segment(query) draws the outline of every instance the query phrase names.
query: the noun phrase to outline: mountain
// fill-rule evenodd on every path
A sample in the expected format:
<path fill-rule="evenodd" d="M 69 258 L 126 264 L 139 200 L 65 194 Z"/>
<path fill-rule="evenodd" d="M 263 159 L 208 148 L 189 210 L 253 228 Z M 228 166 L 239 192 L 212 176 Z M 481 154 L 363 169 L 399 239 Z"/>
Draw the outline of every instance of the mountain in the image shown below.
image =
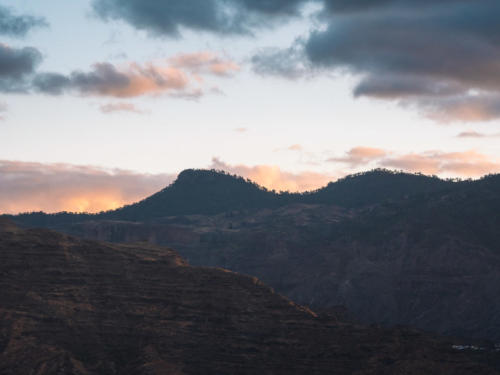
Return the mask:
<path fill-rule="evenodd" d="M 282 297 L 256 279 L 215 268 L 191 267 L 172 250 L 148 244 L 132 244 L 122 245 L 88 241 L 46 230 L 23 230 L 2 219 L 0 229 L 0 374 L 231 374 L 345 374 L 500 374 L 500 353 L 487 343 L 466 343 L 459 340 L 445 339 L 403 328 L 386 329 L 343 322 L 332 316 L 321 316 Z"/>
<path fill-rule="evenodd" d="M 362 323 L 378 323 L 390 326 L 402 324 L 448 335 L 490 339 L 500 343 L 500 233 L 500 175 L 489 176 L 477 181 L 449 181 L 431 177 L 377 170 L 344 178 L 317 191 L 304 194 L 278 194 L 261 189 L 245 180 L 212 171 L 185 171 L 174 184 L 146 200 L 120 210 L 98 215 L 21 215 L 12 219 L 25 226 L 45 226 L 85 238 L 117 242 L 145 241 L 176 248 L 192 265 L 217 266 L 257 277 L 291 299 L 314 309 L 329 309 L 343 305 Z M 137 219 L 129 220 L 127 209 L 135 209 Z M 246 204 L 244 191 L 248 191 L 250 203 Z"/>
<path fill-rule="evenodd" d="M 346 177 L 330 183 L 325 187 L 316 191 L 307 194 L 300 200 L 296 203 L 331 204 L 349 208 L 355 208 L 384 202 L 390 200 L 398 200 L 411 195 L 421 194 L 457 188 L 466 182 L 458 181 L 444 180 L 434 176 L 428 176 L 420 174 L 412 174 L 381 169 L 378 169 L 367 172 L 350 175 Z"/>
<path fill-rule="evenodd" d="M 345 207 L 358 207 L 382 202 L 391 199 L 399 199 L 410 194 L 423 193 L 455 187 L 458 183 L 427 176 L 382 170 L 376 170 L 347 177 L 330 183 L 324 188 L 302 194 L 270 191 L 244 178 L 228 174 L 222 171 L 189 169 L 180 173 L 174 182 L 161 191 L 139 202 L 114 210 L 93 215 L 87 214 L 60 213 L 48 215 L 42 212 L 21 214 L 11 218 L 21 224 L 29 226 L 53 226 L 89 220 L 105 220 L 146 221 L 162 217 L 178 215 L 204 214 L 209 215 L 232 211 L 262 209 L 267 208 L 272 209 L 295 203 L 322 204 L 333 204 Z"/>

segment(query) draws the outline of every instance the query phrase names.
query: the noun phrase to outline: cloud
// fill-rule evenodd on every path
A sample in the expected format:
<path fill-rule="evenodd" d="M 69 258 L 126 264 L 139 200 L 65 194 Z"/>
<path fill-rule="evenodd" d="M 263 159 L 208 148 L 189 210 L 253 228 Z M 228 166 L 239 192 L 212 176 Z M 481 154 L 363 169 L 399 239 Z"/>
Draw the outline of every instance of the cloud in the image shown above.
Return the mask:
<path fill-rule="evenodd" d="M 248 131 L 248 129 L 244 127 L 241 127 L 233 129 L 235 132 L 241 133 L 244 133 Z"/>
<path fill-rule="evenodd" d="M 30 211 L 36 211 L 57 212 L 61 211 L 88 212 L 98 212 L 102 210 L 114 209 L 126 204 L 132 203 L 144 198 L 160 190 L 172 182 L 176 176 L 167 174 L 151 175 L 115 169 L 111 170 L 95 167 L 60 164 L 52 164 L 32 163 L 16 161 L 0 161 L 0 213 L 14 213 Z"/>
<path fill-rule="evenodd" d="M 173 66 L 182 69 L 184 69 L 197 74 L 201 73 L 208 74 L 213 74 L 219 76 L 229 76 L 240 70 L 240 66 L 231 60 L 220 59 L 222 58 L 211 52 L 201 52 L 197 53 L 182 54 L 168 60 Z"/>
<path fill-rule="evenodd" d="M 309 0 L 171 0 L 167 1 L 145 0 L 93 0 L 93 11 L 104 20 L 123 20 L 139 30 L 144 30 L 153 35 L 177 37 L 181 34 L 182 29 L 189 29 L 197 31 L 209 32 L 222 35 L 246 35 L 251 34 L 253 30 L 265 27 L 269 27 L 276 22 L 282 22 L 284 18 L 298 15 L 300 6 Z"/>
<path fill-rule="evenodd" d="M 361 165 L 365 165 L 371 162 L 372 160 L 379 159 L 387 155 L 387 151 L 382 149 L 367 147 L 355 147 L 348 151 L 344 156 L 341 157 L 331 158 L 327 160 L 331 162 L 336 162 L 345 163 L 353 167 L 357 167 Z"/>
<path fill-rule="evenodd" d="M 441 122 L 464 121 L 468 122 L 497 120 L 500 116 L 500 3 L 496 0 L 469 1 L 459 0 L 433 1 L 424 0 L 323 0 L 324 7 L 317 19 L 318 25 L 307 36 L 297 39 L 290 48 L 262 50 L 252 58 L 254 72 L 265 75 L 274 75 L 295 79 L 320 71 L 333 71 L 351 75 L 359 80 L 353 91 L 355 97 L 365 97 L 394 101 L 408 108 L 416 108 L 425 116 Z"/>
<path fill-rule="evenodd" d="M 200 86 L 204 83 L 203 74 L 209 74 L 219 76 L 229 76 L 236 72 L 239 68 L 235 63 L 219 58 L 215 53 L 205 52 L 177 56 L 161 63 L 148 63 L 141 65 L 137 63 L 130 63 L 124 66 L 118 67 L 110 63 L 97 63 L 88 71 L 74 71 L 68 75 L 50 72 L 36 74 L 32 81 L 32 87 L 37 92 L 53 95 L 58 95 L 68 92 L 75 92 L 82 95 L 89 95 L 122 98 L 128 98 L 146 95 L 154 95 L 167 94 L 175 98 L 197 99 L 205 93 Z"/>
<path fill-rule="evenodd" d="M 21 37 L 25 36 L 28 32 L 35 28 L 40 27 L 47 27 L 48 25 L 47 21 L 43 18 L 39 17 L 35 17 L 31 15 L 17 15 L 9 8 L 0 5 L 0 35 L 5 35 L 13 37 Z"/>
<path fill-rule="evenodd" d="M 132 103 L 127 103 L 123 102 L 121 103 L 110 103 L 103 105 L 100 106 L 100 111 L 105 114 L 109 114 L 117 112 L 128 112 L 140 114 L 144 114 L 148 112 L 139 109 Z"/>
<path fill-rule="evenodd" d="M 263 165 L 252 166 L 238 165 L 231 165 L 224 162 L 217 158 L 213 158 L 210 168 L 221 170 L 247 178 L 269 189 L 280 191 L 300 192 L 313 190 L 324 186 L 332 180 L 332 176 L 319 173 L 306 171 L 298 173 L 294 173 L 283 171 L 277 166 Z"/>
<path fill-rule="evenodd" d="M 312 76 L 314 73 L 314 66 L 309 63 L 302 50 L 302 48 L 298 43 L 295 45 L 286 49 L 274 48 L 270 47 L 261 49 L 251 57 L 252 70 L 259 75 L 264 76 L 275 76 L 288 79 L 297 79 Z"/>
<path fill-rule="evenodd" d="M 455 121 L 464 122 L 478 122 L 495 120 L 500 117 L 500 93 L 484 93 L 478 94 L 474 93 L 473 95 L 467 94 L 442 98 L 432 99 L 427 98 L 419 99 L 419 104 L 423 111 L 431 118 L 444 123 Z"/>
<path fill-rule="evenodd" d="M 29 84 L 28 80 L 30 75 L 34 73 L 37 67 L 42 60 L 42 54 L 36 49 L 31 47 L 17 48 L 11 47 L 4 44 L 0 44 L 0 91 L 9 93 L 12 92 L 24 92 L 29 88 Z"/>
<path fill-rule="evenodd" d="M 50 94 L 59 94 L 69 90 L 73 90 L 84 95 L 91 95 L 115 97 L 122 98 L 139 96 L 149 94 L 158 94 L 170 91 L 183 91 L 188 87 L 189 77 L 181 70 L 171 67 L 159 67 L 150 63 L 143 66 L 133 63 L 124 69 L 120 69 L 109 63 L 97 63 L 89 72 L 75 71 L 68 76 L 55 73 L 42 73 L 37 75 L 32 83 L 38 92 Z"/>
<path fill-rule="evenodd" d="M 435 175 L 459 177 L 479 177 L 491 173 L 500 173 L 500 160 L 485 155 L 473 150 L 458 152 L 427 151 L 419 153 L 412 153 L 400 154 L 386 150 L 363 147 L 355 147 L 347 152 L 345 156 L 327 159 L 331 162 L 342 163 L 348 164 L 352 168 L 361 166 L 365 166 L 365 171 L 367 165 L 377 167 L 392 168 L 409 172 L 418 172 L 431 175 Z"/>
<path fill-rule="evenodd" d="M 382 160 L 380 164 L 385 167 L 398 168 L 414 172 L 421 172 L 427 174 L 442 174 L 459 176 L 464 177 L 479 177 L 489 173 L 496 173 L 500 172 L 500 162 L 497 160 L 493 160 L 485 155 L 472 151 L 446 153 L 448 152 L 434 152 L 430 151 L 422 154 L 410 154 L 389 158 Z"/>
<path fill-rule="evenodd" d="M 457 135 L 458 138 L 487 138 L 500 137 L 500 133 L 488 134 L 470 130 L 471 131 L 466 131 L 462 132 Z"/>
<path fill-rule="evenodd" d="M 464 131 L 466 132 L 462 132 L 457 135 L 458 138 L 482 138 L 487 136 L 483 133 L 481 133 L 474 131 Z"/>
<path fill-rule="evenodd" d="M 72 86 L 72 83 L 70 78 L 62 74 L 56 73 L 37 73 L 30 84 L 37 92 L 41 92 L 46 94 L 55 95 L 59 95 L 61 94 Z"/>
<path fill-rule="evenodd" d="M 303 147 L 299 144 L 295 144 L 290 146 L 287 148 L 289 151 L 302 151 L 303 149 Z"/>

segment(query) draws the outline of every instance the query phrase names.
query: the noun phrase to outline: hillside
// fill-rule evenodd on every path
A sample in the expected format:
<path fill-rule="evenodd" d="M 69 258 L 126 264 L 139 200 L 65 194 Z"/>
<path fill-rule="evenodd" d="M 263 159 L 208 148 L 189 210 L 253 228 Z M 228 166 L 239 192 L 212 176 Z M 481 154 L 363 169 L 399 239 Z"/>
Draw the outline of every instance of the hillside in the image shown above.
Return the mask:
<path fill-rule="evenodd" d="M 498 374 L 499 353 L 485 343 L 480 351 L 453 349 L 452 344 L 465 344 L 457 340 L 447 340 L 404 329 L 384 329 L 343 323 L 332 317 L 320 317 L 280 296 L 254 278 L 242 276 L 219 269 L 191 267 L 171 250 L 144 244 L 116 245 L 86 241 L 44 230 L 22 230 L 6 222 L 0 222 L 0 374 L 36 373 L 41 375 L 59 373 L 92 374 L 330 374 L 334 368 L 336 374 Z"/>
<path fill-rule="evenodd" d="M 489 176 L 477 181 L 452 182 L 430 177 L 382 171 L 373 171 L 341 180 L 315 192 L 301 195 L 278 195 L 255 187 L 254 193 L 269 197 L 269 204 L 244 206 L 218 213 L 202 213 L 154 216 L 134 221 L 113 217 L 119 210 L 106 216 L 42 215 L 44 219 L 59 218 L 51 223 L 36 223 L 85 238 L 117 242 L 145 241 L 176 248 L 192 265 L 217 266 L 257 277 L 291 299 L 316 309 L 328 309 L 343 305 L 361 322 L 389 325 L 403 324 L 448 335 L 490 339 L 500 343 L 500 247 L 500 175 Z M 188 171 L 180 180 L 151 198 L 150 204 L 161 207 L 160 199 L 176 189 L 179 197 L 183 192 L 213 190 L 216 181 L 230 181 L 230 186 L 253 186 L 246 181 L 214 172 Z M 244 201 L 227 189 L 220 197 L 220 205 Z M 19 222 L 28 227 L 33 216 L 14 217 Z M 141 202 L 133 206 L 144 214 L 151 211 Z M 176 203 L 184 207 L 193 203 L 182 199 Z M 212 205 L 202 200 L 195 202 L 203 207 Z"/>

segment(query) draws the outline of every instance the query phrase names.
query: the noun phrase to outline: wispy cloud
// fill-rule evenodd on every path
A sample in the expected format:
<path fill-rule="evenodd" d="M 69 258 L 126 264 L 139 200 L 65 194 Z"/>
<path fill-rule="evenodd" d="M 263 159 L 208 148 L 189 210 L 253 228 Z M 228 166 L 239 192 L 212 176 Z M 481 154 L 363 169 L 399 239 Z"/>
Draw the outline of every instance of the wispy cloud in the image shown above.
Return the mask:
<path fill-rule="evenodd" d="M 198 74 L 213 74 L 219 76 L 227 77 L 232 75 L 240 70 L 240 66 L 236 63 L 228 59 L 224 59 L 213 53 L 205 51 L 206 52 L 191 53 L 181 54 L 169 59 L 170 64 L 175 67 L 189 71 Z"/>
<path fill-rule="evenodd" d="M 457 135 L 458 138 L 495 138 L 500 137 L 500 133 L 484 133 L 471 130 L 470 131 L 466 131 L 462 132 Z"/>
<path fill-rule="evenodd" d="M 290 146 L 287 149 L 290 151 L 303 151 L 303 149 L 302 145 L 298 144 L 294 144 Z"/>
<path fill-rule="evenodd" d="M 149 112 L 139 109 L 132 103 L 120 102 L 122 103 L 110 103 L 103 105 L 100 106 L 100 111 L 105 114 L 110 114 L 118 112 L 128 112 L 140 114 L 145 114 Z"/>
<path fill-rule="evenodd" d="M 352 167 L 356 167 L 361 165 L 366 164 L 374 160 L 380 159 L 387 155 L 387 151 L 377 148 L 365 147 L 356 147 L 346 152 L 345 156 L 331 158 L 327 160 L 331 162 L 336 162 L 345 163 Z"/>

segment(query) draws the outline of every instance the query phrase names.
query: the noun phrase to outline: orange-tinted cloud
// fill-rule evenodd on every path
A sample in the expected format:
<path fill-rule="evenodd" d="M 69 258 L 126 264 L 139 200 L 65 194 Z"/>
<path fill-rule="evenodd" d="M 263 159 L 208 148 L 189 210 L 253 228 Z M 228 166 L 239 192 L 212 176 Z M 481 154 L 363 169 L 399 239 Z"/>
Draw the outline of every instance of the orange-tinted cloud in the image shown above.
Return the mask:
<path fill-rule="evenodd" d="M 171 58 L 169 61 L 172 65 L 180 69 L 188 70 L 195 73 L 208 73 L 220 76 L 229 76 L 239 71 L 241 67 L 236 63 L 227 59 L 223 59 L 211 52 L 199 52 L 197 53 L 184 54 Z"/>
<path fill-rule="evenodd" d="M 446 152 L 430 151 L 420 154 L 409 154 L 398 156 L 394 156 L 380 161 L 380 165 L 392 168 L 398 168 L 413 172 L 421 172 L 426 174 L 430 174 L 465 177 L 479 177 L 489 173 L 496 173 L 500 172 L 500 161 L 474 151 L 456 152 Z"/>
<path fill-rule="evenodd" d="M 155 175 L 142 174 L 121 170 L 109 170 L 95 167 L 60 164 L 52 164 L 32 163 L 13 161 L 0 161 L 0 213 L 14 213 L 30 211 L 58 212 L 62 211 L 85 212 L 97 212 L 116 208 L 140 200 L 158 191 L 173 181 L 176 176 L 167 174 Z"/>
<path fill-rule="evenodd" d="M 457 137 L 460 138 L 493 138 L 500 137 L 500 133 L 483 133 L 471 130 L 467 131 L 465 131 L 458 134 Z"/>
<path fill-rule="evenodd" d="M 73 71 L 69 76 L 57 73 L 37 73 L 33 79 L 32 87 L 35 91 L 52 95 L 58 95 L 68 91 L 86 95 L 90 95 L 123 98 L 128 98 L 149 95 L 167 94 L 173 97 L 189 98 L 198 97 L 203 94 L 204 75 L 229 76 L 239 70 L 239 66 L 231 61 L 222 59 L 212 53 L 205 52 L 199 53 L 180 55 L 165 61 L 140 64 L 134 62 L 121 66 L 117 66 L 107 62 L 94 64 L 89 71 Z"/>
<path fill-rule="evenodd" d="M 303 149 L 303 147 L 299 144 L 294 144 L 290 146 L 287 149 L 290 151 L 302 151 Z"/>
<path fill-rule="evenodd" d="M 400 154 L 386 150 L 363 147 L 357 147 L 348 151 L 345 156 L 328 159 L 327 161 L 347 164 L 351 167 L 357 167 L 363 165 L 373 167 L 379 167 L 399 169 L 409 172 L 420 172 L 425 174 L 445 176 L 462 177 L 479 177 L 491 173 L 500 173 L 500 160 L 485 155 L 472 150 L 460 152 L 427 151 L 419 153 L 412 153 Z"/>
<path fill-rule="evenodd" d="M 334 178 L 330 175 L 307 171 L 296 173 L 287 172 L 282 170 L 277 166 L 265 165 L 250 166 L 242 165 L 231 165 L 222 161 L 217 158 L 213 158 L 211 168 L 221 170 L 247 178 L 269 189 L 273 189 L 279 191 L 290 191 L 292 192 L 313 190 L 324 186 Z"/>
<path fill-rule="evenodd" d="M 421 106 L 428 117 L 439 122 L 447 123 L 454 122 L 484 122 L 498 119 L 500 115 L 500 96 L 498 93 L 494 94 L 488 93 L 481 93 L 472 95 L 468 94 L 462 96 L 442 99 L 432 98 L 421 101 Z"/>
<path fill-rule="evenodd" d="M 132 63 L 127 67 L 123 69 L 119 69 L 108 63 L 96 64 L 91 72 L 85 73 L 83 72 L 73 73 L 72 78 L 73 86 L 76 86 L 81 93 L 115 97 L 135 97 L 150 94 L 158 94 L 168 92 L 174 92 L 187 90 L 190 80 L 187 74 L 181 70 L 173 67 L 165 66 L 157 66 L 151 63 L 142 66 L 136 63 Z"/>
<path fill-rule="evenodd" d="M 381 158 L 387 155 L 387 151 L 377 148 L 359 146 L 347 151 L 345 155 L 341 157 L 331 158 L 327 161 L 335 162 L 346 163 L 352 167 L 356 167 L 363 164 L 366 164 L 375 159 Z"/>

